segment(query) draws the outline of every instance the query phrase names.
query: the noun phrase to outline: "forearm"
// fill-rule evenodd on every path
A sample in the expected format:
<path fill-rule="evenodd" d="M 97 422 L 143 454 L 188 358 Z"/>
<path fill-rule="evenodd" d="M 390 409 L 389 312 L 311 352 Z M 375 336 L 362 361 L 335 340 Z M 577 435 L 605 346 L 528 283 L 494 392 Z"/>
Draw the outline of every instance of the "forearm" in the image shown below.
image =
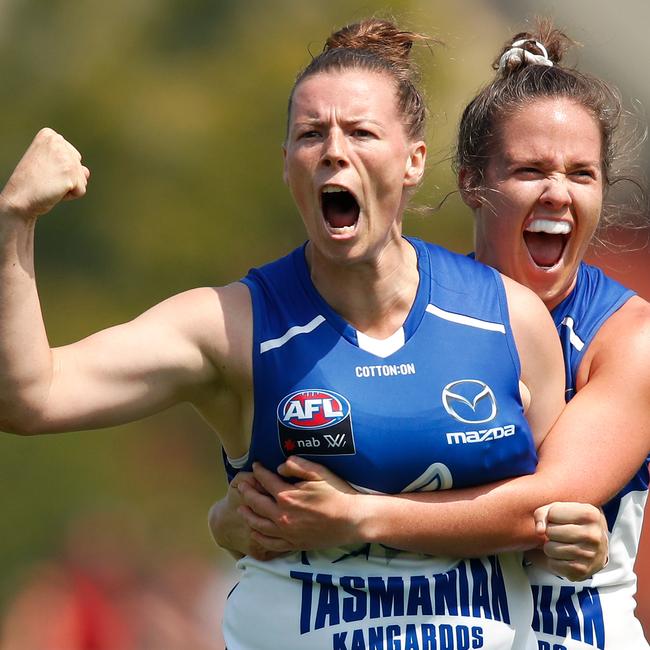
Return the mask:
<path fill-rule="evenodd" d="M 33 248 L 35 219 L 29 220 L 15 215 L 0 195 L 0 312 L 2 316 L 0 320 L 0 428 L 9 431 L 24 433 L 30 432 L 39 403 L 45 401 L 52 374 L 52 356 L 43 320 L 35 281 Z"/>
<path fill-rule="evenodd" d="M 404 550 L 435 555 L 452 555 L 460 557 L 471 557 L 499 552 L 532 549 L 545 541 L 543 533 L 536 532 L 534 514 L 538 507 L 549 502 L 549 498 L 539 487 L 539 482 L 528 476 L 490 486 L 423 494 L 408 494 L 391 496 L 377 495 L 358 495 L 353 497 L 356 502 L 352 509 L 352 516 L 358 521 L 352 528 L 355 541 L 376 542 Z"/>

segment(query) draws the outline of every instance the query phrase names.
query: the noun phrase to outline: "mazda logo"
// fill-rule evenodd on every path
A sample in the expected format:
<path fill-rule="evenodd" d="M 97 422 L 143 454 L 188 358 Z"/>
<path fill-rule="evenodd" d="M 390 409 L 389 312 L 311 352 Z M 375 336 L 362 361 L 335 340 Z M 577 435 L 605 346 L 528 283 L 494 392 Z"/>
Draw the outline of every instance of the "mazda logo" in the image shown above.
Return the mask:
<path fill-rule="evenodd" d="M 445 409 L 452 417 L 461 422 L 471 424 L 485 423 L 493 419 L 497 413 L 496 399 L 490 387 L 480 380 L 464 379 L 449 383 L 442 391 L 442 402 Z"/>

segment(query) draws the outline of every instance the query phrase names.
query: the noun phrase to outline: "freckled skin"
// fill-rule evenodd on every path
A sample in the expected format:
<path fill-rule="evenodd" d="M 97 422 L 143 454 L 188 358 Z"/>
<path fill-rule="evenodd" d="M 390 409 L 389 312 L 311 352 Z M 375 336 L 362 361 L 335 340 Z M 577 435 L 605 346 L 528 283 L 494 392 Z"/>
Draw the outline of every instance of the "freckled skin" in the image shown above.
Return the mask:
<path fill-rule="evenodd" d="M 558 304 L 573 288 L 578 267 L 598 224 L 603 201 L 603 180 L 601 158 L 602 141 L 597 121 L 585 108 L 564 97 L 539 100 L 516 112 L 501 124 L 497 144 L 486 168 L 484 186 L 478 194 L 467 198 L 469 205 L 474 209 L 476 226 L 475 245 L 478 259 L 497 268 L 504 274 L 533 289 L 550 309 Z M 534 219 L 564 220 L 572 225 L 572 231 L 559 262 L 550 268 L 539 267 L 533 262 L 523 237 L 524 228 Z"/>

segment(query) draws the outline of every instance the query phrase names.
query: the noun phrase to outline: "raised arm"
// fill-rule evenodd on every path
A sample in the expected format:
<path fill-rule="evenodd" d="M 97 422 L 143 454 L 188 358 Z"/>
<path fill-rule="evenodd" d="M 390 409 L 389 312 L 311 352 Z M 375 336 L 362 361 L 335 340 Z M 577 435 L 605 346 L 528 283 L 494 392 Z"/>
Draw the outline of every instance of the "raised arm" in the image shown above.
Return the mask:
<path fill-rule="evenodd" d="M 75 148 L 49 128 L 39 132 L 0 194 L 0 384 L 0 429 L 20 433 L 39 433 L 101 427 L 134 420 L 181 401 L 192 401 L 212 419 L 214 397 L 231 388 L 243 395 L 250 373 L 250 301 L 245 286 L 238 284 L 218 289 L 197 289 L 169 298 L 130 322 L 97 333 L 77 343 L 51 349 L 41 313 L 34 271 L 33 245 L 36 220 L 61 200 L 83 196 L 89 174 Z M 224 443 L 229 453 L 240 454 L 247 443 L 240 426 L 224 430 Z"/>
<path fill-rule="evenodd" d="M 14 171 L 0 195 L 0 332 L 0 426 L 7 430 L 22 430 L 27 428 L 27 421 L 32 410 L 27 404 L 45 399 L 46 387 L 53 372 L 53 360 L 42 318 L 35 280 L 34 261 L 34 232 L 36 220 L 62 200 L 84 196 L 90 171 L 81 164 L 81 154 L 53 130 L 43 129 L 38 133 Z"/>

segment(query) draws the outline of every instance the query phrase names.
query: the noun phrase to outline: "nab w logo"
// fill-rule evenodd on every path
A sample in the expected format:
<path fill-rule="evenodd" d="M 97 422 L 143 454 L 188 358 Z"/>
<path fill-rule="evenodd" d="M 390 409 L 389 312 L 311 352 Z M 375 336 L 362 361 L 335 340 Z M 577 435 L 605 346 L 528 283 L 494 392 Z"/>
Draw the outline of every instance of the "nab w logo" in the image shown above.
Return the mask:
<path fill-rule="evenodd" d="M 347 455 L 355 453 L 355 449 L 351 418 L 351 408 L 347 399 L 338 393 L 321 389 L 295 391 L 282 399 L 277 408 L 277 420 L 280 445 L 285 456 L 296 454 L 321 455 Z"/>
<path fill-rule="evenodd" d="M 338 448 L 342 447 L 345 443 L 345 438 L 344 434 L 339 434 L 335 436 L 328 434 L 324 434 L 323 437 L 331 448 Z"/>
<path fill-rule="evenodd" d="M 497 413 L 496 397 L 490 387 L 482 381 L 473 379 L 465 379 L 449 383 L 442 391 L 442 402 L 445 409 L 450 415 L 460 422 L 474 424 L 483 423 L 493 420 Z"/>

